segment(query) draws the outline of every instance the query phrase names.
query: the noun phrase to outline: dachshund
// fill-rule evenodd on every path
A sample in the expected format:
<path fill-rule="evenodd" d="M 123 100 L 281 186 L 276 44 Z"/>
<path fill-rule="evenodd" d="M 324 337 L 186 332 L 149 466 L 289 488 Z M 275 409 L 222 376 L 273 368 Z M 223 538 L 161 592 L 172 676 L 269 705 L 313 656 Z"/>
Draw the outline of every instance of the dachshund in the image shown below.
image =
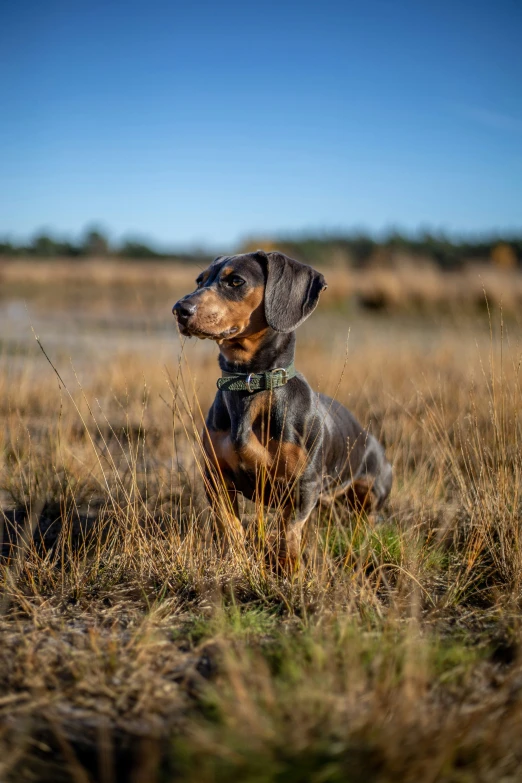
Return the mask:
<path fill-rule="evenodd" d="M 342 404 L 323 394 L 315 393 L 301 374 L 294 369 L 295 331 L 313 312 L 326 285 L 325 279 L 320 272 L 281 253 L 260 251 L 218 258 L 196 279 L 197 289 L 180 299 L 173 308 L 181 335 L 214 340 L 219 346 L 222 377 L 217 381 L 218 391 L 207 417 L 203 440 L 207 496 L 217 512 L 224 495 L 233 514 L 233 530 L 243 536 L 238 507 L 238 493 L 281 511 L 282 522 L 278 541 L 277 562 L 295 567 L 300 555 L 303 528 L 318 502 L 329 504 L 342 497 L 352 509 L 372 512 L 381 508 L 391 490 L 392 470 L 381 445 Z"/>

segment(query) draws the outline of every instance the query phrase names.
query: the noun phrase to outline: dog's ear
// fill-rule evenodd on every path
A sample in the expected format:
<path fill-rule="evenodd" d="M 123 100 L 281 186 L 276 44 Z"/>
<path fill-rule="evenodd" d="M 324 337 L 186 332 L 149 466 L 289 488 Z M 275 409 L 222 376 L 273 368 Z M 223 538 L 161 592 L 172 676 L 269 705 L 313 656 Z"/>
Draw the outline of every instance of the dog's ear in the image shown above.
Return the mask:
<path fill-rule="evenodd" d="M 311 314 L 318 304 L 320 294 L 327 286 L 323 275 L 311 267 L 294 260 L 278 252 L 270 252 L 266 254 L 259 250 L 257 255 L 261 254 L 266 257 L 267 267 L 267 278 L 265 290 L 265 317 L 268 324 L 274 330 L 285 333 L 292 332 Z"/>

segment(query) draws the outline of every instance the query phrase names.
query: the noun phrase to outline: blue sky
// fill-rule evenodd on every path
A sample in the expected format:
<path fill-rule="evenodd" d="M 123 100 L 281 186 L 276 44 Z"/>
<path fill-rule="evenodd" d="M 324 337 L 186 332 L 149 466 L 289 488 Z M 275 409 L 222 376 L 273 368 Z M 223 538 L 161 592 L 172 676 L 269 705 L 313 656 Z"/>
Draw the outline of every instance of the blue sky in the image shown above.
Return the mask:
<path fill-rule="evenodd" d="M 0 5 L 0 233 L 22 238 L 43 227 L 74 236 L 90 221 L 104 225 L 115 239 L 131 233 L 171 245 L 216 244 L 222 251 L 247 234 L 270 236 L 282 232 L 349 229 L 358 225 L 378 232 L 391 224 L 411 230 L 427 225 L 459 233 L 522 228 L 522 6 L 518 0 L 411 2 L 388 0 L 300 2 L 115 2 L 111 0 L 19 1 Z"/>

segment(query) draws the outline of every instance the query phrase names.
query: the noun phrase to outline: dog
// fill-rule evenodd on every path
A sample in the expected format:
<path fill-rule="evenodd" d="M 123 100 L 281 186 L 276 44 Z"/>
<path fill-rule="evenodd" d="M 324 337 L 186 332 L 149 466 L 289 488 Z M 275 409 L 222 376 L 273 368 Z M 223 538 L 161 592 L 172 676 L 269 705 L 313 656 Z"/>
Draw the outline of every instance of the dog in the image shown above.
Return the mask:
<path fill-rule="evenodd" d="M 343 405 L 323 394 L 314 393 L 304 377 L 294 369 L 295 331 L 313 312 L 327 283 L 320 272 L 281 253 L 260 251 L 218 258 L 196 279 L 197 289 L 180 299 L 173 308 L 181 335 L 214 340 L 219 346 L 222 377 L 217 381 L 218 391 L 207 417 L 203 435 L 206 487 L 210 503 L 217 510 L 224 491 L 228 498 L 235 531 L 241 536 L 243 529 L 239 518 L 238 492 L 250 499 L 259 498 L 265 506 L 277 506 L 283 512 L 277 553 L 278 563 L 296 565 L 300 555 L 303 528 L 318 502 L 330 504 L 342 496 L 351 507 L 371 513 L 381 508 L 391 490 L 392 470 L 381 445 Z"/>

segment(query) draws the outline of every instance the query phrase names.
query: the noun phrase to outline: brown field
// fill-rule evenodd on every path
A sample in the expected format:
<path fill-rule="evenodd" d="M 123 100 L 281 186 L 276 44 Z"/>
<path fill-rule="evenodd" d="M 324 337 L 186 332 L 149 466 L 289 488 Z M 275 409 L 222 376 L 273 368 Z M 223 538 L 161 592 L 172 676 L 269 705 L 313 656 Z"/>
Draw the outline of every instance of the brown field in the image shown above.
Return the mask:
<path fill-rule="evenodd" d="M 522 273 L 515 268 L 502 268 L 484 260 L 471 263 L 456 271 L 444 272 L 426 258 L 396 254 L 388 266 L 359 269 L 351 268 L 342 263 L 326 269 L 329 287 L 323 295 L 323 302 L 328 305 L 354 305 L 363 309 L 397 313 L 422 314 L 437 312 L 459 316 L 464 309 L 469 313 L 487 310 L 486 299 L 490 306 L 501 306 L 505 315 L 514 316 L 522 309 Z M 21 299 L 28 295 L 32 301 L 43 303 L 44 298 L 62 309 L 69 307 L 71 298 L 88 306 L 89 314 L 100 312 L 116 299 L 123 312 L 134 312 L 141 307 L 149 318 L 154 318 L 149 308 L 156 303 L 156 298 L 167 286 L 174 290 L 189 290 L 197 274 L 196 267 L 188 263 L 151 261 L 146 263 L 132 261 L 104 259 L 76 260 L 56 260 L 0 259 L 0 290 L 5 298 Z M 96 286 L 99 295 L 93 300 L 91 296 L 92 286 Z"/>
<path fill-rule="evenodd" d="M 261 508 L 244 505 L 247 545 L 224 547 L 216 537 L 202 488 L 199 433 L 218 378 L 217 347 L 205 341 L 179 342 L 169 310 L 174 300 L 192 287 L 194 268 L 165 264 L 8 262 L 0 267 L 0 533 L 2 544 L 0 614 L 0 781 L 103 781 L 220 783 L 227 781 L 316 783 L 522 781 L 522 670 L 520 621 L 522 580 L 521 276 L 483 268 L 444 275 L 431 269 L 324 271 L 330 286 L 314 315 L 299 330 L 296 364 L 314 388 L 336 396 L 382 439 L 395 469 L 391 500 L 376 520 L 349 514 L 343 506 L 314 511 L 300 568 L 292 578 L 275 575 L 265 563 L 262 541 L 277 521 Z"/>

